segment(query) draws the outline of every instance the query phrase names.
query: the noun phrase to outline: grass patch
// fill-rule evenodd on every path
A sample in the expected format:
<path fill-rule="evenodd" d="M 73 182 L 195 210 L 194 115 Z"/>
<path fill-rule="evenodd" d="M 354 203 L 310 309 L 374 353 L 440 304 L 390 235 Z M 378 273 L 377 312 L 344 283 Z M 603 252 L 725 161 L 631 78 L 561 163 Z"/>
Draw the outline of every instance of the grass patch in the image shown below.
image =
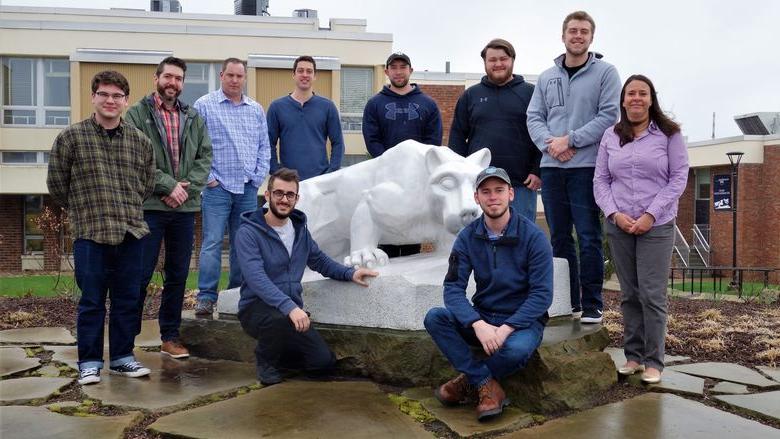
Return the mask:
<path fill-rule="evenodd" d="M 729 284 L 731 279 L 725 278 L 720 280 L 709 278 L 705 278 L 700 282 L 698 278 L 691 281 L 688 277 L 683 284 L 680 279 L 675 279 L 674 283 L 668 283 L 668 287 L 677 291 L 686 292 L 705 293 L 731 295 L 735 296 L 739 294 L 736 290 L 730 288 Z M 742 297 L 747 297 L 759 295 L 765 288 L 763 282 L 743 282 L 742 287 Z M 771 291 L 780 288 L 780 286 L 771 284 L 768 287 Z"/>
<path fill-rule="evenodd" d="M 52 297 L 61 294 L 67 294 L 72 293 L 76 286 L 73 273 L 70 272 L 59 275 L 12 275 L 0 277 L 0 297 L 18 297 L 28 295 L 39 297 Z M 186 289 L 197 289 L 198 272 L 192 271 L 189 275 L 186 284 Z M 229 273 L 226 270 L 222 272 L 218 288 L 222 289 L 227 287 Z M 152 279 L 152 283 L 162 286 L 162 275 L 156 271 Z"/>

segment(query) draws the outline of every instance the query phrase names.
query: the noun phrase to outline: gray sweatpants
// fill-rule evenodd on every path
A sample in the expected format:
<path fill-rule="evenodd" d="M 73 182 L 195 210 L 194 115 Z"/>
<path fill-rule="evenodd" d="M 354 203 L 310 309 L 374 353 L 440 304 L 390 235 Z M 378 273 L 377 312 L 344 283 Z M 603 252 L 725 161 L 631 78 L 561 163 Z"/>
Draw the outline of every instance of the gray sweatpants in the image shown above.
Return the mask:
<path fill-rule="evenodd" d="M 626 358 L 662 371 L 664 367 L 663 361 L 667 316 L 667 284 L 674 241 L 674 221 L 654 227 L 643 235 L 635 235 L 627 234 L 611 222 L 607 222 L 607 235 L 622 293 L 621 307 L 624 321 L 624 350 Z"/>

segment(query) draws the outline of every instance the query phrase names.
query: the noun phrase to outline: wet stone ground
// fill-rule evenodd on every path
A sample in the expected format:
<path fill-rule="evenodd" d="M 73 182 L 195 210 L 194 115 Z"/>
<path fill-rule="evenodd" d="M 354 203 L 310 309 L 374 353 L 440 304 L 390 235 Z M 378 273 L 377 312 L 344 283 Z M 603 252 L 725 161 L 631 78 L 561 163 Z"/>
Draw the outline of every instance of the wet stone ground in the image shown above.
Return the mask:
<path fill-rule="evenodd" d="M 542 415 L 513 408 L 492 422 L 475 423 L 473 407 L 444 408 L 432 396 L 431 388 L 405 389 L 378 385 L 366 380 L 336 379 L 325 381 L 292 380 L 265 389 L 254 381 L 254 367 L 247 363 L 198 359 L 174 360 L 160 355 L 154 342 L 158 330 L 154 321 L 145 322 L 136 357 L 153 370 L 149 378 L 134 379 L 103 374 L 100 384 L 82 387 L 75 382 L 76 346 L 67 328 L 33 328 L 26 331 L 0 331 L 0 368 L 3 372 L 0 387 L 0 437 L 7 439 L 37 437 L 153 438 L 158 437 L 347 437 L 589 437 L 691 437 L 692 432 L 706 433 L 710 438 L 729 437 L 736 430 L 744 437 L 780 437 L 780 385 L 778 369 L 764 365 L 760 369 L 729 363 L 696 362 L 673 356 L 667 357 L 668 366 L 661 385 L 643 386 L 636 375 L 620 381 L 597 399 L 591 409 Z M 624 359 L 619 349 L 607 348 L 617 367 Z M 638 436 L 634 427 L 638 422 L 655 426 Z"/>

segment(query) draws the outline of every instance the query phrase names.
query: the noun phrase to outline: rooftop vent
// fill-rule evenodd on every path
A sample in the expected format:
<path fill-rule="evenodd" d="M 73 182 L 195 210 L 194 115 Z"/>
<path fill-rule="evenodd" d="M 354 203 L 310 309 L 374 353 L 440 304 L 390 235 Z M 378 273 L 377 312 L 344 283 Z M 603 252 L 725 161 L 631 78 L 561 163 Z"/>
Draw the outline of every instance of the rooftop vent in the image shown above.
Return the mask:
<path fill-rule="evenodd" d="M 296 9 L 293 13 L 293 17 L 306 18 L 317 18 L 317 10 L 311 9 Z"/>
<path fill-rule="evenodd" d="M 735 116 L 733 118 L 744 135 L 767 135 L 780 133 L 780 112 L 758 112 Z"/>

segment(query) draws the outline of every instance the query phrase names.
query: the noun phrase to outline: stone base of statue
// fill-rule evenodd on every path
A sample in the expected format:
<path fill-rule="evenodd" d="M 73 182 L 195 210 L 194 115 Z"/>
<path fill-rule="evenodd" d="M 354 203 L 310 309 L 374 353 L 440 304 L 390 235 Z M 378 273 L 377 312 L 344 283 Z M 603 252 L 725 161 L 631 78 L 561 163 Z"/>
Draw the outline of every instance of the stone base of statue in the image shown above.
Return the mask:
<path fill-rule="evenodd" d="M 421 324 L 429 308 L 442 305 L 442 280 L 447 269 L 446 258 L 435 254 L 421 254 L 393 259 L 389 265 L 379 268 L 380 274 L 367 289 L 350 283 L 324 279 L 315 273 L 307 273 L 304 279 L 304 302 L 317 328 L 338 358 L 338 374 L 366 377 L 376 382 L 405 386 L 435 386 L 453 377 L 456 373 L 439 351 Z M 591 404 L 594 397 L 616 382 L 616 373 L 610 356 L 602 351 L 609 342 L 607 331 L 599 325 L 582 325 L 568 317 L 571 313 L 567 264 L 565 260 L 555 259 L 554 301 L 549 312 L 553 318 L 545 330 L 543 342 L 525 369 L 502 381 L 515 406 L 542 413 L 581 408 Z M 237 311 L 238 289 L 221 292 L 217 308 L 219 319 L 195 318 L 191 312 L 185 313 L 181 329 L 181 338 L 192 354 L 200 357 L 254 362 L 254 347 L 256 342 L 244 333 L 235 317 Z M 473 294 L 473 282 L 468 293 Z"/>
<path fill-rule="evenodd" d="M 443 305 L 442 282 L 447 271 L 447 257 L 436 253 L 423 253 L 415 255 L 393 258 L 389 264 L 378 268 L 379 276 L 371 280 L 368 289 L 349 282 L 344 282 L 328 279 L 308 270 L 302 279 L 304 304 L 313 322 L 340 325 L 406 330 L 424 330 L 423 321 L 428 309 Z M 548 312 L 551 317 L 571 315 L 570 289 L 567 260 L 554 257 L 554 300 Z M 236 314 L 238 308 L 239 288 L 220 292 L 216 308 L 220 318 L 230 318 Z M 474 293 L 475 285 L 472 278 L 467 291 L 469 297 Z"/>

